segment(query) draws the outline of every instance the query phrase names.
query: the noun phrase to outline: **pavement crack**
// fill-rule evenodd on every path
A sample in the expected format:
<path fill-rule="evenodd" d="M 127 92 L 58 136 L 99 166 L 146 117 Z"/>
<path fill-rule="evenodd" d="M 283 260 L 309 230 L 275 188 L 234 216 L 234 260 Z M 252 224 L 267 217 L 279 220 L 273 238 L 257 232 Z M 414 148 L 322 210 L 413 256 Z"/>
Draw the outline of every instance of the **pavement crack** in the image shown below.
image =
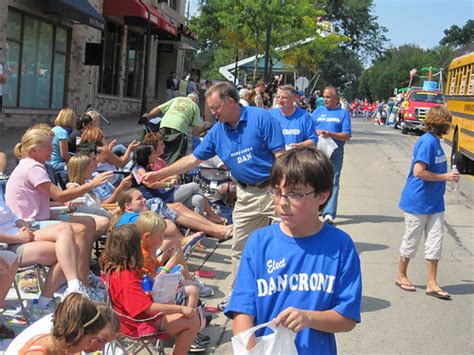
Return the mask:
<path fill-rule="evenodd" d="M 463 244 L 461 240 L 453 226 L 452 226 L 448 223 L 445 220 L 445 225 L 448 233 L 453 239 L 457 247 L 458 247 L 467 253 L 471 256 L 473 255 Z"/>

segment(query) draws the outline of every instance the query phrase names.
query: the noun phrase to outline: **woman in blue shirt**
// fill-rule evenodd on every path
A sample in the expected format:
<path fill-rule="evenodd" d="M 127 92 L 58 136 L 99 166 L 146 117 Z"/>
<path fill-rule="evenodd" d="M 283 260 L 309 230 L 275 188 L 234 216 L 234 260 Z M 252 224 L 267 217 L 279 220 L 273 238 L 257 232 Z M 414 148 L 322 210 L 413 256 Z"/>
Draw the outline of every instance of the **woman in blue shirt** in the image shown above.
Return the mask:
<path fill-rule="evenodd" d="M 444 195 L 447 181 L 455 182 L 459 180 L 459 172 L 447 172 L 447 160 L 439 140 L 448 130 L 452 117 L 448 110 L 443 106 L 431 108 L 424 121 L 426 133 L 415 144 L 410 170 L 405 187 L 403 189 L 399 206 L 404 211 L 405 225 L 406 229 L 400 249 L 400 255 L 399 270 L 395 284 L 404 291 L 415 292 L 415 288 L 408 278 L 407 270 L 410 259 L 414 257 L 422 236 L 426 233 L 425 248 L 425 257 L 427 264 L 427 279 L 426 294 L 442 299 L 450 300 L 451 296 L 440 288 L 436 281 L 438 262 L 441 256 L 441 250 L 444 231 Z"/>

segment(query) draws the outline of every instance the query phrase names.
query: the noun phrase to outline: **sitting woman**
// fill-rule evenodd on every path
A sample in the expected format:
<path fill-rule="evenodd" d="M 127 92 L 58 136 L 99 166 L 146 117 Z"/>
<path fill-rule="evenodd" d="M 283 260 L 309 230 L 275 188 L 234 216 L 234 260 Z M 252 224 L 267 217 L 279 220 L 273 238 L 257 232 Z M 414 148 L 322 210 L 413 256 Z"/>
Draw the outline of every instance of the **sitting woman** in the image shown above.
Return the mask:
<path fill-rule="evenodd" d="M 65 167 L 70 157 L 69 154 L 68 144 L 68 140 L 74 126 L 76 118 L 74 111 L 68 108 L 62 108 L 58 114 L 54 122 L 55 126 L 51 129 L 54 134 L 53 142 L 53 149 L 50 161 L 53 168 L 56 171 L 64 170 Z"/>
<path fill-rule="evenodd" d="M 92 145 L 98 150 L 97 163 L 98 161 L 97 167 L 98 171 L 117 171 L 122 168 L 124 168 L 130 160 L 132 152 L 137 148 L 140 142 L 136 141 L 132 141 L 128 146 L 124 154 L 120 157 L 113 153 L 113 148 L 117 140 L 113 140 L 111 143 L 107 144 L 102 130 L 97 127 L 91 126 L 84 130 L 83 134 L 81 136 L 81 145 L 90 147 Z M 120 179 L 119 175 L 117 173 L 111 181 L 114 185 L 118 183 Z"/>
<path fill-rule="evenodd" d="M 50 332 L 48 327 L 43 328 L 40 334 L 36 328 L 32 328 L 35 324 L 26 330 L 30 334 L 25 334 L 23 337 L 30 336 L 26 343 L 19 349 L 18 354 L 76 354 L 89 349 L 102 330 L 107 327 L 107 319 L 100 310 L 100 305 L 88 299 L 77 293 L 72 293 L 65 298 L 57 307 L 52 318 L 52 328 Z"/>
<path fill-rule="evenodd" d="M 96 156 L 94 152 L 89 153 L 83 152 L 73 156 L 68 163 L 68 173 L 69 181 L 67 184 L 67 189 L 76 188 L 91 181 L 93 172 L 95 172 L 97 167 Z M 92 190 L 82 195 L 83 201 L 82 201 L 73 205 L 74 211 L 74 215 L 80 214 L 84 214 L 92 216 L 96 223 L 96 234 L 105 235 L 109 227 L 112 214 L 101 207 L 101 201 Z"/>
<path fill-rule="evenodd" d="M 78 277 L 78 250 L 74 239 L 72 227 L 65 223 L 61 223 L 34 231 L 33 232 L 25 221 L 16 217 L 2 199 L 0 199 L 0 242 L 8 245 L 7 249 L 17 255 L 19 267 L 25 267 L 38 264 L 50 267 L 45 283 L 41 290 L 41 295 L 38 302 L 38 314 L 50 313 L 54 304 L 52 300 L 54 293 L 66 279 L 68 283 L 68 288 L 65 293 L 75 292 L 86 293 L 86 289 Z M 7 287 L 11 286 L 11 281 Z"/>
<path fill-rule="evenodd" d="M 82 195 L 105 182 L 113 174 L 109 172 L 101 174 L 91 181 L 81 186 L 63 191 L 51 182 L 45 169 L 44 162 L 49 160 L 52 150 L 51 136 L 47 131 L 39 129 L 31 129 L 24 134 L 20 143 L 15 146 L 14 153 L 20 160 L 19 164 L 13 171 L 7 183 L 5 198 L 8 205 L 20 218 L 34 219 L 40 222 L 40 227 L 61 223 L 57 221 L 51 221 L 50 198 L 63 204 Z M 89 286 L 88 276 L 90 271 L 89 266 L 96 228 L 94 219 L 88 216 L 73 216 L 65 215 L 60 217 L 72 227 L 75 241 L 79 249 L 78 270 L 79 277 L 86 287 Z"/>
<path fill-rule="evenodd" d="M 199 185 L 194 182 L 178 185 L 178 177 L 169 177 L 166 179 L 149 184 L 140 183 L 141 181 L 140 177 L 149 171 L 156 170 L 163 166 L 164 161 L 160 157 L 164 150 L 164 144 L 162 140 L 158 143 L 156 150 L 152 145 L 142 145 L 137 148 L 134 159 L 135 163 L 134 172 L 135 179 L 138 179 L 138 187 L 144 195 L 146 199 L 150 199 L 154 197 L 159 197 L 166 203 L 181 202 L 187 207 L 202 215 L 206 215 L 208 220 L 215 223 L 224 224 L 227 220 L 221 217 L 214 212 Z"/>

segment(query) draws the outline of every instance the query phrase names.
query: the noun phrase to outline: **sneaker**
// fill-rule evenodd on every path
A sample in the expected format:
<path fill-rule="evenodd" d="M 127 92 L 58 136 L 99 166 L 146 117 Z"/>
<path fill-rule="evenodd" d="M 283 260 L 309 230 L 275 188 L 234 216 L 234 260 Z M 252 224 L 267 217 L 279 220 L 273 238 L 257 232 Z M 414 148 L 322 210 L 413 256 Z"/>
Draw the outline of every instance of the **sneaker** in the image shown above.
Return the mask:
<path fill-rule="evenodd" d="M 229 293 L 229 295 L 221 302 L 217 305 L 217 307 L 220 311 L 224 311 L 230 301 L 231 293 Z"/>
<path fill-rule="evenodd" d="M 80 287 L 77 289 L 72 290 L 68 286 L 62 295 L 62 299 L 66 298 L 70 293 L 79 293 L 83 295 L 84 297 L 89 298 L 91 298 L 90 297 L 86 288 L 82 283 L 80 283 Z"/>
<path fill-rule="evenodd" d="M 198 339 L 200 343 L 200 344 L 205 345 L 209 344 L 211 342 L 211 338 L 207 335 L 201 333 L 197 333 L 196 339 Z"/>
<path fill-rule="evenodd" d="M 30 322 L 33 323 L 45 316 L 49 314 L 50 314 L 54 313 L 56 306 L 56 305 L 52 299 L 44 308 L 42 308 L 35 302 L 31 305 L 28 313 Z"/>
<path fill-rule="evenodd" d="M 86 289 L 86 291 L 88 295 L 91 300 L 101 302 L 103 303 L 105 299 L 105 293 L 103 289 L 90 287 Z"/>
<path fill-rule="evenodd" d="M 327 214 L 324 217 L 324 222 L 330 225 L 334 225 L 335 224 L 334 219 L 331 215 Z"/>
<path fill-rule="evenodd" d="M 204 284 L 197 276 L 193 276 L 192 280 L 194 281 L 199 290 L 199 296 L 202 297 L 208 297 L 214 295 L 214 290 L 210 287 Z"/>
<path fill-rule="evenodd" d="M 96 288 L 105 289 L 105 286 L 100 276 L 96 276 L 94 273 L 90 272 L 87 277 L 89 283 L 91 287 Z"/>
<path fill-rule="evenodd" d="M 207 348 L 206 344 L 201 343 L 201 342 L 197 336 L 196 337 L 191 345 L 191 346 L 189 350 L 190 353 L 201 352 L 203 352 L 207 350 Z"/>

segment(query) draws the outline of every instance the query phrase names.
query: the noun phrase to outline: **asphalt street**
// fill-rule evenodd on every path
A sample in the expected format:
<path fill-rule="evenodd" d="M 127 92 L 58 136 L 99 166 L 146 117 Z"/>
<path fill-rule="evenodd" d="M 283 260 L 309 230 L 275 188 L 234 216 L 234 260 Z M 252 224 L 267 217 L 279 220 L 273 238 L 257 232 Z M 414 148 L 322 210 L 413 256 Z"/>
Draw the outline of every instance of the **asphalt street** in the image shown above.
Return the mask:
<path fill-rule="evenodd" d="M 474 354 L 473 328 L 474 292 L 474 247 L 473 243 L 474 219 L 473 211 L 474 179 L 470 176 L 463 175 L 460 184 L 460 190 L 455 193 L 449 185 L 446 194 L 446 230 L 438 276 L 439 284 L 452 295 L 452 301 L 444 301 L 425 295 L 425 268 L 422 245 L 410 265 L 409 275 L 417 290 L 413 293 L 402 291 L 394 285 L 399 257 L 398 251 L 404 230 L 403 214 L 398 208 L 399 197 L 407 176 L 413 147 L 418 137 L 414 135 L 402 135 L 400 131 L 355 120 L 353 124 L 353 138 L 346 147 L 342 174 L 337 226 L 351 235 L 360 254 L 363 276 L 362 322 L 351 332 L 337 335 L 338 350 L 342 354 Z M 195 268 L 200 266 L 216 272 L 216 278 L 205 282 L 216 287 L 215 296 L 205 301 L 209 305 L 216 305 L 222 298 L 230 283 L 230 241 L 218 247 L 211 255 L 196 253 L 189 261 Z M 231 354 L 231 322 L 220 314 L 206 331 L 214 340 L 208 353 Z M 208 240 L 209 251 L 213 250 L 214 242 Z M 449 155 L 450 147 L 443 145 L 445 152 Z"/>

